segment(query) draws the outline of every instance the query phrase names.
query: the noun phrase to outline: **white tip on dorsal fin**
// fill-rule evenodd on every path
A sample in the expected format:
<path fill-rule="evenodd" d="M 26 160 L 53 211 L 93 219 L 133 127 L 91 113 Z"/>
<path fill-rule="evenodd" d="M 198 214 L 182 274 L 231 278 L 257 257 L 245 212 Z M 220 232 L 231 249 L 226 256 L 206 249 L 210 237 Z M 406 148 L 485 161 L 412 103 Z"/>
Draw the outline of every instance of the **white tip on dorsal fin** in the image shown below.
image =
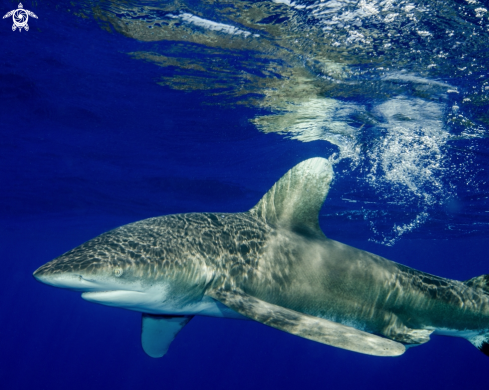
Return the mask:
<path fill-rule="evenodd" d="M 330 188 L 330 184 L 334 175 L 331 162 L 323 158 L 311 158 L 300 163 L 287 172 L 264 196 L 250 211 L 255 216 L 274 226 L 313 234 L 321 232 L 318 221 L 318 214 Z"/>

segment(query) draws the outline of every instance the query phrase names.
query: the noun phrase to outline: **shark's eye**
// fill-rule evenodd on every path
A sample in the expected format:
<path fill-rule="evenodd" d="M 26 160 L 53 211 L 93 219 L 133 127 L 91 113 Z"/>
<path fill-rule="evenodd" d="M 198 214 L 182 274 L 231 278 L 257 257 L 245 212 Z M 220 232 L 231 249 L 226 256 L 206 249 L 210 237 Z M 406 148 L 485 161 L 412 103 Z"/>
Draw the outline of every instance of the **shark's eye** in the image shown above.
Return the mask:
<path fill-rule="evenodd" d="M 114 273 L 116 277 L 120 277 L 123 273 L 123 272 L 122 268 L 118 267 L 117 267 L 114 269 Z"/>

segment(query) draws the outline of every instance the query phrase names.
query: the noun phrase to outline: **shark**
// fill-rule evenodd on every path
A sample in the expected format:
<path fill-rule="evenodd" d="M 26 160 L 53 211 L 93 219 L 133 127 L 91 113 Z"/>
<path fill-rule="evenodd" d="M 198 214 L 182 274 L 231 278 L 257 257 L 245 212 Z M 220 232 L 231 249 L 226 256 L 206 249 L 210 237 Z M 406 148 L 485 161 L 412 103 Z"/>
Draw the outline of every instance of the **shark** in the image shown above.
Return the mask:
<path fill-rule="evenodd" d="M 237 213 L 191 213 L 167 215 L 143 220 L 116 228 L 86 242 L 38 268 L 33 275 L 38 281 L 56 287 L 82 292 L 81 297 L 90 302 L 142 312 L 141 345 L 148 356 L 156 358 L 164 356 L 176 336 L 194 316 L 206 316 L 253 320 L 300 337 L 331 346 L 374 356 L 400 356 L 409 348 L 426 343 L 432 334 L 464 338 L 489 357 L 489 274 L 464 281 L 451 280 L 419 271 L 370 253 L 327 238 L 320 228 L 318 217 L 334 177 L 332 161 L 318 157 L 303 161 L 288 171 L 261 199 L 251 210 Z"/>

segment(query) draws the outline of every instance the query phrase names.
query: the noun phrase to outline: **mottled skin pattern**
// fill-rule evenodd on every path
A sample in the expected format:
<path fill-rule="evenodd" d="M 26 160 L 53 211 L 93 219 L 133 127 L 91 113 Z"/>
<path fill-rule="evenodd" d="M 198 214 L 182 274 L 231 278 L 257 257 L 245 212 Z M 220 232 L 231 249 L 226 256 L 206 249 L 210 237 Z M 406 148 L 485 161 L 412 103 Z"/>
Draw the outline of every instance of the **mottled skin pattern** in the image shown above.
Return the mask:
<path fill-rule="evenodd" d="M 489 323 L 489 297 L 481 290 L 473 289 L 460 282 L 437 277 L 409 268 L 372 254 L 323 237 L 306 238 L 295 233 L 281 231 L 272 233 L 275 237 L 269 241 L 265 256 L 273 256 L 273 262 L 267 262 L 240 286 L 248 294 L 274 304 L 355 327 L 362 330 L 382 335 L 407 344 L 416 344 L 428 341 L 430 332 L 436 328 L 447 328 L 461 330 L 487 331 Z M 262 283 L 271 278 L 278 283 Z M 276 271 L 271 270 L 270 264 L 275 264 Z M 424 329 L 429 331 L 418 332 Z"/>
<path fill-rule="evenodd" d="M 489 325 L 489 297 L 480 288 L 473 288 L 463 283 L 426 274 L 329 239 L 319 234 L 310 234 L 272 226 L 252 211 L 235 214 L 197 213 L 172 215 L 144 220 L 112 230 L 68 252 L 40 268 L 36 273 L 45 275 L 68 272 L 88 277 L 102 273 L 117 276 L 121 282 L 139 280 L 149 285 L 170 281 L 171 290 L 170 295 L 183 306 L 202 299 L 209 292 L 221 290 L 236 290 L 270 303 L 314 316 L 320 317 L 393 339 L 406 344 L 419 344 L 429 340 L 429 334 L 438 327 L 487 333 Z"/>
<path fill-rule="evenodd" d="M 190 213 L 151 218 L 117 228 L 101 235 L 64 254 L 36 270 L 35 275 L 50 275 L 72 273 L 88 278 L 92 276 L 97 277 L 102 274 L 117 275 L 122 284 L 125 280 L 129 284 L 136 281 L 146 284 L 156 284 L 169 281 L 172 297 L 180 301 L 182 306 L 202 298 L 207 288 L 214 282 L 223 280 L 215 275 L 224 269 L 232 271 L 243 264 L 251 268 L 256 265 L 266 237 L 267 226 L 256 222 L 248 213 L 236 214 Z"/>
<path fill-rule="evenodd" d="M 90 301 L 147 313 L 143 318 L 143 347 L 150 356 L 157 357 L 164 354 L 175 333 L 164 335 L 160 332 L 167 325 L 160 315 L 187 316 L 202 315 L 237 318 L 247 317 L 299 336 L 349 350 L 380 356 L 398 356 L 405 351 L 404 345 L 414 345 L 426 342 L 432 332 L 466 338 L 486 354 L 489 347 L 489 297 L 488 276 L 484 275 L 464 283 L 429 275 L 326 238 L 319 227 L 318 215 L 334 176 L 331 161 L 320 158 L 313 158 L 300 163 L 287 172 L 250 211 L 236 214 L 198 213 L 172 215 L 144 220 L 115 229 L 87 242 L 38 269 L 33 275 L 40 281 L 58 287 L 83 291 L 82 297 Z M 386 336 L 388 340 L 368 333 Z"/>

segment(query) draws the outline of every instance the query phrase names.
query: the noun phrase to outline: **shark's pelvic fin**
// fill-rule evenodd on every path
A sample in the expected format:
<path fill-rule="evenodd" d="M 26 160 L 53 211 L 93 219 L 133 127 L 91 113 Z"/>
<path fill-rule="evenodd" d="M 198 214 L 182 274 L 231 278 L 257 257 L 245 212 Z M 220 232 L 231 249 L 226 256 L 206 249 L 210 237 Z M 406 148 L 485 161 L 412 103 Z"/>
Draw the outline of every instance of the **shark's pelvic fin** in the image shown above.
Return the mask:
<path fill-rule="evenodd" d="M 484 293 L 489 295 L 489 274 L 485 274 L 465 281 L 463 283 L 470 287 L 478 289 L 481 289 Z"/>
<path fill-rule="evenodd" d="M 142 316 L 142 322 L 141 341 L 142 347 L 146 354 L 154 358 L 158 358 L 164 356 L 168 350 L 171 343 L 179 332 L 190 320 L 194 316 L 180 316 L 158 315 L 154 315 L 143 313 Z"/>
<path fill-rule="evenodd" d="M 399 356 L 405 352 L 405 347 L 400 343 L 364 332 L 341 324 L 304 314 L 282 307 L 262 301 L 238 291 L 226 291 L 221 289 L 207 294 L 239 313 L 252 319 L 267 325 L 301 337 L 336 347 L 370 355 L 381 356 Z"/>
<path fill-rule="evenodd" d="M 414 346 L 423 344 L 430 341 L 430 336 L 434 330 L 422 329 L 415 329 L 409 328 L 402 323 L 396 315 L 392 314 L 391 322 L 383 330 L 382 334 L 391 339 L 409 346 Z"/>
<path fill-rule="evenodd" d="M 311 158 L 297 165 L 286 173 L 264 196 L 249 212 L 255 216 L 274 226 L 312 234 L 323 234 L 320 229 L 318 221 L 318 214 L 329 190 L 331 182 L 334 176 L 331 162 L 323 158 Z"/>

